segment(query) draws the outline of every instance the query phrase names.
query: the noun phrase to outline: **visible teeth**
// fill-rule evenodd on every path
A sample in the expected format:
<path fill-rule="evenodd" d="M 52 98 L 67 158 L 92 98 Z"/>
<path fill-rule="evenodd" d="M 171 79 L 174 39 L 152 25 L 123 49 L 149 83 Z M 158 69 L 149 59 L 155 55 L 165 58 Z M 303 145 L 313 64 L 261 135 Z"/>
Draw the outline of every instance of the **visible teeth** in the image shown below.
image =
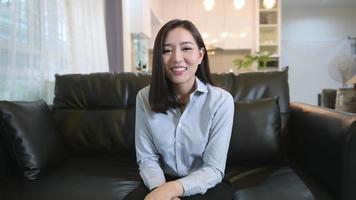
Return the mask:
<path fill-rule="evenodd" d="M 179 72 L 187 70 L 187 67 L 174 67 L 170 70 Z"/>

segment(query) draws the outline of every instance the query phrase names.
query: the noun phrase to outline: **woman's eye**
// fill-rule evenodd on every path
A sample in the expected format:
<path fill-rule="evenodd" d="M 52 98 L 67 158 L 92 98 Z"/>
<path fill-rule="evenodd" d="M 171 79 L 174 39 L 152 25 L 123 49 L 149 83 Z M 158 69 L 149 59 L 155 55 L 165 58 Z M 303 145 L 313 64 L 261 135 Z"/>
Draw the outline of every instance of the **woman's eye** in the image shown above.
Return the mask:
<path fill-rule="evenodd" d="M 169 49 L 164 49 L 163 52 L 163 54 L 170 53 L 173 51 Z"/>
<path fill-rule="evenodd" d="M 190 47 L 185 47 L 181 50 L 185 51 L 189 51 L 193 49 Z"/>

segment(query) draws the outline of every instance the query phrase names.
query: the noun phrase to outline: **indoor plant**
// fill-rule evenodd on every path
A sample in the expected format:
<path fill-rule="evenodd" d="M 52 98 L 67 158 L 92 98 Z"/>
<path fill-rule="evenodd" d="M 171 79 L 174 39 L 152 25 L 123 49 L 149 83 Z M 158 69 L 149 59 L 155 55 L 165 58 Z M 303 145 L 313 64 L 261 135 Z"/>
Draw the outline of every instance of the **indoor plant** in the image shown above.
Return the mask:
<path fill-rule="evenodd" d="M 272 53 L 265 51 L 261 52 L 257 52 L 254 54 L 249 54 L 245 55 L 242 57 L 237 58 L 233 60 L 234 65 L 237 66 L 237 69 L 250 69 L 253 64 L 257 61 L 257 69 L 265 69 L 263 68 L 267 67 L 267 63 L 271 60 Z"/>

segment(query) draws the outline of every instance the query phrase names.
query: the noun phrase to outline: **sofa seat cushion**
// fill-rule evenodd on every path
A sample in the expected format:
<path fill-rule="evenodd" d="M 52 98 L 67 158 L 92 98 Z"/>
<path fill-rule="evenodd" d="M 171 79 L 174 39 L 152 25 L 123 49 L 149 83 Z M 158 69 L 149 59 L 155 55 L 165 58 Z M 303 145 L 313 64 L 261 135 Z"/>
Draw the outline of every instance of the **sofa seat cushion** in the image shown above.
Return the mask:
<path fill-rule="evenodd" d="M 232 185 L 235 190 L 234 196 L 234 200 L 276 200 L 274 199 L 283 200 L 319 200 L 317 199 L 329 200 L 333 199 L 330 194 L 326 193 L 319 185 L 311 183 L 312 179 L 299 178 L 306 175 L 297 174 L 292 168 L 286 166 L 269 166 L 267 165 L 255 168 L 231 167 L 226 170 L 226 178 Z"/>
<path fill-rule="evenodd" d="M 62 165 L 34 181 L 25 181 L 17 179 L 5 180 L 0 182 L 0 192 L 2 200 L 24 199 L 31 200 L 79 200 L 77 199 L 94 200 L 102 199 L 109 200 L 120 200 L 140 184 L 140 178 L 135 160 L 131 158 L 101 157 L 73 157 Z"/>

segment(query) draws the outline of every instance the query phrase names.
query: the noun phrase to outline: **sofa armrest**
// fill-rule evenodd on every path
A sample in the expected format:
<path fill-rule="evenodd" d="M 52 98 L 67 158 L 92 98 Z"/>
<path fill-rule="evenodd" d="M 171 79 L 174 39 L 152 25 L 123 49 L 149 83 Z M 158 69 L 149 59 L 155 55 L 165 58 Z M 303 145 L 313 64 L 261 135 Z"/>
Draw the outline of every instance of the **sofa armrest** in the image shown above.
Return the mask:
<path fill-rule="evenodd" d="M 356 183 L 356 115 L 339 112 L 329 109 L 301 103 L 291 103 L 288 143 L 288 152 L 295 163 L 307 173 L 313 177 L 319 182 L 338 199 L 347 200 L 356 199 L 356 190 L 353 188 Z"/>

